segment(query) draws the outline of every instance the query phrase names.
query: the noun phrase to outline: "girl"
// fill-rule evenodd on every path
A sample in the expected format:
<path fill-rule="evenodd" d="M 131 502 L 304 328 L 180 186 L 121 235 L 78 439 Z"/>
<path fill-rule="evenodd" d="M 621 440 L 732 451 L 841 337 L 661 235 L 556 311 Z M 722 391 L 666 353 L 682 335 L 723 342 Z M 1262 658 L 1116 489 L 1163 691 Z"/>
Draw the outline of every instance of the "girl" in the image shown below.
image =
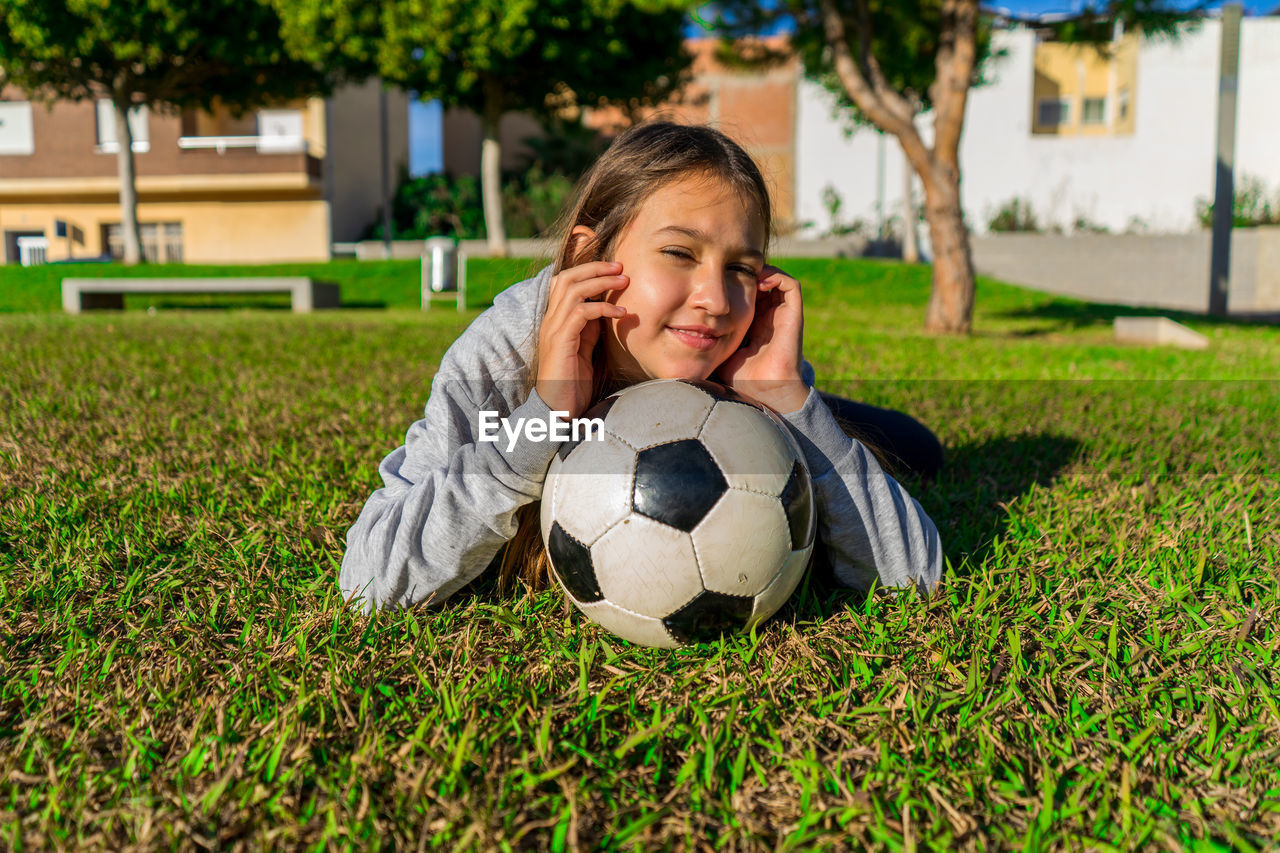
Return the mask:
<path fill-rule="evenodd" d="M 480 412 L 547 422 L 553 409 L 576 417 L 616 388 L 653 378 L 715 379 L 772 406 L 793 429 L 804 452 L 815 490 L 819 537 L 836 580 L 864 591 L 872 585 L 929 589 L 940 579 L 942 553 L 935 524 L 859 440 L 848 436 L 814 386 L 813 368 L 802 359 L 802 296 L 799 282 L 765 261 L 772 215 L 766 184 L 752 159 L 727 136 L 705 127 L 650 122 L 623 132 L 593 167 L 568 215 L 555 264 L 500 294 L 447 351 L 432 384 L 424 418 L 410 426 L 404 443 L 379 465 L 384 486 L 373 493 L 349 533 L 340 575 L 341 591 L 364 608 L 438 604 L 496 563 L 504 588 L 518 575 L 535 590 L 549 583 L 548 562 L 540 537 L 538 504 L 545 475 L 558 444 L 531 440 L 522 432 L 512 441 L 480 441 Z M 875 414 L 848 401 L 832 400 L 850 414 Z"/>

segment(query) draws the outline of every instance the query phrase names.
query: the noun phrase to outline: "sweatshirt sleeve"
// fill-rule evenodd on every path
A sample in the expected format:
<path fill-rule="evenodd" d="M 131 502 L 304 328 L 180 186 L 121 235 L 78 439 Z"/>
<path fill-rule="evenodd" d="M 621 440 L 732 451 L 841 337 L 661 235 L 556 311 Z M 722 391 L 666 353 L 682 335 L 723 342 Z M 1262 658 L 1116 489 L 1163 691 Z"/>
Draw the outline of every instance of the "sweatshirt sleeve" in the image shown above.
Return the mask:
<path fill-rule="evenodd" d="M 409 428 L 404 445 L 385 456 L 378 469 L 385 485 L 371 495 L 348 534 L 338 583 L 345 598 L 357 600 L 365 613 L 375 608 L 440 603 L 480 574 L 517 530 L 516 511 L 540 498 L 546 471 L 558 445 L 553 441 L 532 442 L 521 433 L 513 441 L 500 429 L 497 442 L 480 441 L 479 412 L 487 406 L 473 404 L 461 382 L 437 374 L 422 418 Z M 535 391 L 507 417 L 547 420 L 551 411 Z"/>
<path fill-rule="evenodd" d="M 883 587 L 905 587 L 915 583 L 923 594 L 929 592 L 942 576 L 942 550 L 937 528 L 916 500 L 884 470 L 864 445 L 845 433 L 813 387 L 801 409 L 781 416 L 794 428 L 812 475 L 818 514 L 817 533 L 829 552 L 835 577 L 843 584 L 866 592 L 876 580 Z"/>

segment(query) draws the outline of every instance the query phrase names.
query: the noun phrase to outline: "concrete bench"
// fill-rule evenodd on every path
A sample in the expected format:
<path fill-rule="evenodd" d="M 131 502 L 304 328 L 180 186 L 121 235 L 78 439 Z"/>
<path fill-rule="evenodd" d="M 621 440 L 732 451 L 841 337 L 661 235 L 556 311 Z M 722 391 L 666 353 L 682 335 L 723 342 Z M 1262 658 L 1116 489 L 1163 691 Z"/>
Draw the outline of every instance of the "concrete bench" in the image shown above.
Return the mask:
<path fill-rule="evenodd" d="M 264 277 L 146 278 L 101 278 L 66 278 L 62 280 L 62 299 L 64 310 L 73 314 L 92 309 L 123 309 L 125 293 L 174 294 L 201 293 L 290 293 L 293 313 L 308 313 L 314 309 L 340 307 L 339 288 L 337 284 L 316 282 L 307 277 Z"/>

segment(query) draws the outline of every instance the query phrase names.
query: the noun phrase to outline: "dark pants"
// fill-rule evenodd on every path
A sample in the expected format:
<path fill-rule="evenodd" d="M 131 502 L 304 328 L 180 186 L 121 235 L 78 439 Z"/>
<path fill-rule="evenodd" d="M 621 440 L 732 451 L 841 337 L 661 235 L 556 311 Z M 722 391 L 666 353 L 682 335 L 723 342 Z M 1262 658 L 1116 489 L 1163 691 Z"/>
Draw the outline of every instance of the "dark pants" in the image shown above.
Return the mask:
<path fill-rule="evenodd" d="M 857 402 L 819 391 L 821 397 L 831 410 L 846 432 L 868 446 L 892 475 L 911 474 L 927 480 L 934 478 L 945 463 L 942 446 L 934 434 L 920 422 L 901 412 Z"/>

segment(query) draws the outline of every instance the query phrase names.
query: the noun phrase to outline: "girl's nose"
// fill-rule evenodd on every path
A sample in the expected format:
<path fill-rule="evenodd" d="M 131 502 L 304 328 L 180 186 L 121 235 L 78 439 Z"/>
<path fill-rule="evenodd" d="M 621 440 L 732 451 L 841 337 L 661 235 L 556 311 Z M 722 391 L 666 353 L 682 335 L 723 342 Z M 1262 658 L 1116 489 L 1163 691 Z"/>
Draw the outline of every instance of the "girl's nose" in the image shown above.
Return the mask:
<path fill-rule="evenodd" d="M 699 273 L 695 282 L 693 291 L 691 295 L 691 304 L 695 307 L 699 308 L 714 316 L 720 316 L 728 313 L 730 307 L 728 289 L 723 274 L 708 269 Z"/>

